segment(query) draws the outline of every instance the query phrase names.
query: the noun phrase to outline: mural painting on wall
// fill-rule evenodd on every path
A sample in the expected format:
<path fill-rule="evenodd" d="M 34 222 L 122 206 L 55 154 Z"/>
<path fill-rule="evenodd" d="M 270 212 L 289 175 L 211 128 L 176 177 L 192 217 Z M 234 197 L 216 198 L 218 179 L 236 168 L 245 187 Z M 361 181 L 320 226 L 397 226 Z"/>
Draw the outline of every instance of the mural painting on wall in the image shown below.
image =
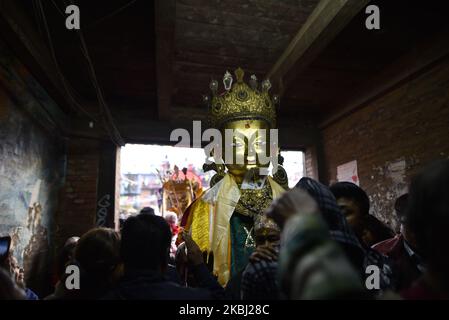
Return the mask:
<path fill-rule="evenodd" d="M 0 236 L 9 235 L 11 239 L 11 253 L 25 270 L 25 274 L 37 276 L 29 284 L 34 285 L 42 276 L 43 266 L 49 262 L 51 235 L 58 192 L 63 177 L 63 159 L 58 148 L 58 140 L 47 134 L 42 128 L 49 124 L 49 131 L 52 127 L 47 120 L 43 106 L 51 108 L 54 103 L 22 64 L 18 62 L 6 46 L 0 40 L 0 136 L 3 142 L 0 146 L 0 188 L 2 192 L 0 196 Z M 38 126 L 31 118 L 37 118 L 46 125 Z"/>

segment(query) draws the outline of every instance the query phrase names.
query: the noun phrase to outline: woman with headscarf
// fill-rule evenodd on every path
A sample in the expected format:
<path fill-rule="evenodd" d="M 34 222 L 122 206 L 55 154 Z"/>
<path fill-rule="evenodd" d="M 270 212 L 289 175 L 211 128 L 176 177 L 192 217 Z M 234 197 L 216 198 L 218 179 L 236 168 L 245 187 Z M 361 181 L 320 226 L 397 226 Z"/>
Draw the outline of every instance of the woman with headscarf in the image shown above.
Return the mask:
<path fill-rule="evenodd" d="M 296 187 L 306 191 L 317 203 L 319 211 L 321 214 L 329 229 L 331 238 L 341 246 L 348 258 L 357 270 L 362 270 L 365 258 L 365 253 L 361 244 L 338 207 L 336 200 L 329 188 L 314 180 L 309 178 L 303 178 L 297 183 Z"/>
<path fill-rule="evenodd" d="M 339 208 L 333 195 L 327 187 L 310 178 L 302 178 L 293 190 L 286 193 L 271 206 L 268 213 L 282 227 L 288 219 L 288 227 L 283 230 L 283 246 L 281 252 L 281 264 L 285 275 L 291 274 L 291 270 L 286 272 L 285 265 L 290 266 L 301 260 L 304 255 L 320 263 L 324 261 L 333 262 L 334 265 L 321 265 L 321 270 L 325 270 L 326 278 L 331 279 L 348 279 L 342 282 L 333 283 L 338 288 L 343 282 L 353 283 L 354 278 L 349 270 L 355 270 L 360 282 L 367 276 L 365 270 L 368 265 L 376 265 L 380 270 L 379 279 L 380 289 L 391 287 L 391 268 L 383 256 L 372 250 L 362 246 L 345 219 Z M 334 272 L 342 271 L 340 277 L 336 275 L 330 276 Z M 349 260 L 350 266 L 344 263 Z M 355 285 L 352 289 L 358 289 Z M 311 253 L 306 251 L 312 249 Z M 332 296 L 329 292 L 328 296 Z"/>

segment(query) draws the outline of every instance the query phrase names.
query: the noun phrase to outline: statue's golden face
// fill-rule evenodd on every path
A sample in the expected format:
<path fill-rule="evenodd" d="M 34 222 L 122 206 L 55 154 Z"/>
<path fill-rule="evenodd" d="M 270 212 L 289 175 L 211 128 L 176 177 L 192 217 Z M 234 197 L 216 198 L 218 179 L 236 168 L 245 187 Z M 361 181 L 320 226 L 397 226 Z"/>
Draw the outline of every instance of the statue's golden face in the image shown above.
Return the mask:
<path fill-rule="evenodd" d="M 232 164 L 225 160 L 225 164 L 231 174 L 237 177 L 243 177 L 247 171 L 257 168 L 269 167 L 269 163 L 263 164 L 260 163 L 261 155 L 269 155 L 269 126 L 265 121 L 259 120 L 235 120 L 237 121 L 228 122 L 223 129 L 234 129 L 236 134 L 235 133 L 232 143 L 233 159 Z M 265 137 L 261 136 L 261 132 L 257 129 L 265 129 Z M 250 151 L 250 143 L 253 148 L 253 155 Z M 237 159 L 244 160 L 238 163 Z M 223 131 L 223 138 L 225 135 Z"/>

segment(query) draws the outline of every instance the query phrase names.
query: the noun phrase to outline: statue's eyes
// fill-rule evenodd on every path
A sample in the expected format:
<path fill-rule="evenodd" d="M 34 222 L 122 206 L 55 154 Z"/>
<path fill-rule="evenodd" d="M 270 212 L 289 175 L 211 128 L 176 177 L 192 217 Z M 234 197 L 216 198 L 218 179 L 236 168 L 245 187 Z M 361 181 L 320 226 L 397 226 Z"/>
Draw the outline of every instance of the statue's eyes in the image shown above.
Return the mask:
<path fill-rule="evenodd" d="M 233 147 L 239 148 L 244 147 L 244 144 L 243 143 L 238 141 L 234 141 L 232 144 Z"/>

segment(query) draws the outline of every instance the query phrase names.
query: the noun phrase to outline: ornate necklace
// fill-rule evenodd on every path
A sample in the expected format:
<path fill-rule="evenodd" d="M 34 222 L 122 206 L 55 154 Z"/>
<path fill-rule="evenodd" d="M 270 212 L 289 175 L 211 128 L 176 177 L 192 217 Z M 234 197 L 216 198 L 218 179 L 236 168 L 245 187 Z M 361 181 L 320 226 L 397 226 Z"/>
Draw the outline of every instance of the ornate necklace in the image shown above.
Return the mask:
<path fill-rule="evenodd" d="M 253 217 L 258 214 L 262 213 L 266 208 L 268 208 L 272 201 L 273 200 L 272 191 L 269 183 L 267 183 L 260 189 L 241 189 L 241 195 L 235 209 L 237 212 L 243 215 Z"/>

